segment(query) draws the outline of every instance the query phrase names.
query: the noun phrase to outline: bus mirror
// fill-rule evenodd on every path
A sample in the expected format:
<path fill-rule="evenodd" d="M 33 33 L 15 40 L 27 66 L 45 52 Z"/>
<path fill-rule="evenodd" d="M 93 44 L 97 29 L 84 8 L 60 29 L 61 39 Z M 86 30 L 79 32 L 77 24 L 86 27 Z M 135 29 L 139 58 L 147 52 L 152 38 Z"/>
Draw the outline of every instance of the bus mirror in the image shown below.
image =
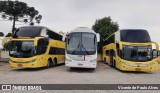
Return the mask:
<path fill-rule="evenodd" d="M 97 38 L 97 42 L 100 42 L 100 36 L 97 32 L 96 36 Z"/>
<path fill-rule="evenodd" d="M 66 35 L 67 34 L 63 34 L 62 41 L 65 41 Z"/>
<path fill-rule="evenodd" d="M 159 44 L 155 42 L 152 41 L 153 44 L 155 44 L 157 52 L 159 49 Z"/>
<path fill-rule="evenodd" d="M 158 51 L 155 49 L 154 48 L 152 52 L 153 58 L 157 58 L 158 56 Z"/>

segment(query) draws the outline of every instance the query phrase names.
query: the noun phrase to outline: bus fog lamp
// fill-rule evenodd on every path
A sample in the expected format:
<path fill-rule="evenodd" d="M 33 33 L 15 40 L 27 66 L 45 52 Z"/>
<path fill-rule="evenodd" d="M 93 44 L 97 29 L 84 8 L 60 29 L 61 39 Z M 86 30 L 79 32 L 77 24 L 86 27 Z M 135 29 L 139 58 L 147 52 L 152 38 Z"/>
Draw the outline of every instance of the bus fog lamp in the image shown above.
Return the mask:
<path fill-rule="evenodd" d="M 151 66 L 155 63 L 153 62 L 149 64 L 147 65 L 150 66 Z"/>

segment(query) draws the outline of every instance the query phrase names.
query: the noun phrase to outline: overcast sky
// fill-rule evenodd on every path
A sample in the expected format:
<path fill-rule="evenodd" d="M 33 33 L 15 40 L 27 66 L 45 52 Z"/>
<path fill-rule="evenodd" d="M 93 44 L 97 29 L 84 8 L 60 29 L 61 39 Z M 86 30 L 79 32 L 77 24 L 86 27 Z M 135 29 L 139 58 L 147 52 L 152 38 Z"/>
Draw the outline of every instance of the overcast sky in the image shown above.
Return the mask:
<path fill-rule="evenodd" d="M 126 29 L 130 28 L 137 29 L 144 29 L 148 30 L 151 36 L 152 41 L 156 41 L 156 42 L 160 43 L 160 10 L 159 12 L 160 6 L 160 0 L 18 0 L 21 1 L 25 2 L 30 6 L 34 6 L 40 13 L 43 17 L 40 25 L 42 25 L 50 28 L 58 32 L 60 31 L 67 32 L 77 27 L 87 27 L 91 28 L 94 23 L 96 19 L 99 19 L 106 16 L 110 16 L 111 17 L 113 21 L 118 22 L 120 29 Z M 5 33 L 6 34 L 11 31 L 12 23 L 11 21 L 0 21 L 0 31 Z M 23 26 L 22 23 L 17 23 L 16 27 Z"/>

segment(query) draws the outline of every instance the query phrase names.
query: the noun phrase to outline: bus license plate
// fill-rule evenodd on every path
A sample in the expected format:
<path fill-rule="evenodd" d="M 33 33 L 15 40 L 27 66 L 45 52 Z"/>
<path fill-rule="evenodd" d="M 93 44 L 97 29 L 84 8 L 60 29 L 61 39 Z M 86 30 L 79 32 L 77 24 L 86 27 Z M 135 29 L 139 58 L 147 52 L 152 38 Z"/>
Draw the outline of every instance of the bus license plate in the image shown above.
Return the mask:
<path fill-rule="evenodd" d="M 135 68 L 136 71 L 141 71 L 141 68 Z"/>
<path fill-rule="evenodd" d="M 18 67 L 23 67 L 23 65 L 22 64 L 18 64 Z"/>
<path fill-rule="evenodd" d="M 78 64 L 78 66 L 83 66 L 83 64 Z"/>

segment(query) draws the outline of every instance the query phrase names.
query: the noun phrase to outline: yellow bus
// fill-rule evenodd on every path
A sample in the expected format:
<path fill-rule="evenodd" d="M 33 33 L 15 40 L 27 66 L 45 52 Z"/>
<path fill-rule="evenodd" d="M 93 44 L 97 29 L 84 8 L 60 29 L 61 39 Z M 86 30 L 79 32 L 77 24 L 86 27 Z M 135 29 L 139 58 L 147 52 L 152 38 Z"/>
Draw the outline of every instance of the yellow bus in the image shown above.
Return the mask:
<path fill-rule="evenodd" d="M 108 63 L 110 66 L 118 69 L 124 71 L 132 71 L 149 72 L 154 72 L 158 71 L 158 58 L 157 60 L 159 47 L 158 44 L 156 42 L 152 42 L 148 33 L 147 30 L 139 29 L 124 29 L 116 32 L 110 36 L 105 40 L 104 39 L 103 53 L 102 57 L 104 62 Z M 153 48 L 153 44 L 155 48 L 154 50 Z"/>
<path fill-rule="evenodd" d="M 63 36 L 58 33 L 54 32 L 46 27 L 40 26 L 26 26 L 24 27 L 20 27 L 13 35 L 10 41 L 2 45 L 10 47 L 9 48 L 9 63 L 12 68 L 32 68 L 47 67 L 47 68 L 55 66 L 60 63 L 64 63 L 65 55 L 65 42 L 63 42 Z M 3 42 L 5 42 L 4 40 Z"/>

